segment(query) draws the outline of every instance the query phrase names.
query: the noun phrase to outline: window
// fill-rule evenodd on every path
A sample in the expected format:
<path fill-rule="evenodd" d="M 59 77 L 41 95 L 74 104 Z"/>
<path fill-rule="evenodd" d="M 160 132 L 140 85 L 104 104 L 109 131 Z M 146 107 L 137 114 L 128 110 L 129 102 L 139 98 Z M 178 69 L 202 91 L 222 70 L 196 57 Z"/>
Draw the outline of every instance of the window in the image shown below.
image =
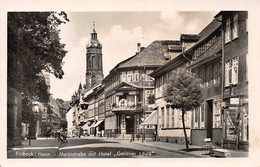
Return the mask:
<path fill-rule="evenodd" d="M 172 128 L 174 128 L 174 109 L 172 109 Z"/>
<path fill-rule="evenodd" d="M 227 61 L 225 64 L 225 86 L 229 86 L 231 82 L 232 69 L 231 65 L 231 61 Z"/>
<path fill-rule="evenodd" d="M 232 60 L 232 84 L 237 84 L 238 82 L 238 57 L 234 58 Z"/>
<path fill-rule="evenodd" d="M 214 103 L 214 115 L 215 113 L 214 118 L 214 127 L 216 128 L 220 128 L 221 126 L 221 109 L 220 104 L 221 103 L 218 102 Z"/>
<path fill-rule="evenodd" d="M 133 71 L 128 71 L 127 74 L 127 82 L 133 82 Z"/>
<path fill-rule="evenodd" d="M 161 115 L 162 124 L 162 128 L 164 128 L 164 108 L 162 106 L 161 110 L 162 116 Z"/>
<path fill-rule="evenodd" d="M 205 118 L 205 114 L 204 105 L 203 103 L 201 106 L 201 122 L 204 122 Z"/>
<path fill-rule="evenodd" d="M 234 85 L 238 83 L 238 57 L 236 57 L 230 60 L 226 61 L 225 66 L 225 86 L 230 86 L 230 84 L 233 84 Z"/>
<path fill-rule="evenodd" d="M 217 62 L 215 62 L 213 66 L 213 76 L 214 74 L 213 78 L 214 76 L 213 83 L 214 85 L 219 83 L 219 63 Z"/>
<path fill-rule="evenodd" d="M 233 18 L 233 22 L 232 33 L 232 37 L 233 35 L 232 39 L 234 39 L 238 37 L 238 13 L 236 13 Z"/>
<path fill-rule="evenodd" d="M 140 71 L 136 70 L 134 75 L 134 79 L 137 83 L 139 80 L 139 72 Z"/>
<path fill-rule="evenodd" d="M 146 94 L 147 100 L 147 104 L 154 104 L 155 100 L 154 94 L 153 90 L 147 90 L 146 92 L 147 96 Z"/>
<path fill-rule="evenodd" d="M 225 43 L 229 42 L 231 39 L 231 23 L 230 19 L 227 19 L 226 24 L 225 38 Z"/>
<path fill-rule="evenodd" d="M 122 82 L 126 81 L 126 72 L 122 72 L 121 75 L 121 80 Z"/>
<path fill-rule="evenodd" d="M 205 67 L 201 67 L 199 73 L 199 77 L 201 80 L 202 81 L 201 86 L 204 87 L 205 85 L 206 76 L 205 75 Z"/>
<path fill-rule="evenodd" d="M 206 87 L 213 85 L 212 84 L 212 66 L 210 63 L 207 67 L 206 65 L 206 85 L 205 83 Z"/>
<path fill-rule="evenodd" d="M 159 97 L 159 79 L 156 79 L 156 97 Z"/>
<path fill-rule="evenodd" d="M 225 38 L 225 43 L 229 42 L 230 41 L 232 40 L 230 39 L 236 39 L 238 36 L 238 13 L 235 13 L 232 18 L 227 19 L 226 22 Z"/>
<path fill-rule="evenodd" d="M 160 97 L 162 95 L 163 91 L 163 76 L 161 76 L 160 79 Z"/>
<path fill-rule="evenodd" d="M 169 127 L 169 107 L 166 107 L 166 112 L 167 118 L 166 121 L 167 119 L 166 126 L 168 129 Z"/>
<path fill-rule="evenodd" d="M 196 108 L 195 111 L 195 121 L 197 124 L 198 120 L 199 112 L 199 108 Z"/>

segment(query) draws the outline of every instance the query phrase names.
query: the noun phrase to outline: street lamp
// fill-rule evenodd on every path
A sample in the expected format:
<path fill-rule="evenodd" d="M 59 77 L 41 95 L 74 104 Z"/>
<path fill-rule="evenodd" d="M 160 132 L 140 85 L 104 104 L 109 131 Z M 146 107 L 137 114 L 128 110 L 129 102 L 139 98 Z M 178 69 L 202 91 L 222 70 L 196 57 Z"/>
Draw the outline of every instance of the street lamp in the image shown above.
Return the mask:
<path fill-rule="evenodd" d="M 144 140 L 144 132 L 145 134 L 144 127 L 145 125 L 144 124 L 141 126 L 143 126 L 142 129 L 143 133 L 142 134 L 142 144 Z M 141 118 L 142 122 L 142 123 L 144 123 L 144 119 L 146 118 Z"/>

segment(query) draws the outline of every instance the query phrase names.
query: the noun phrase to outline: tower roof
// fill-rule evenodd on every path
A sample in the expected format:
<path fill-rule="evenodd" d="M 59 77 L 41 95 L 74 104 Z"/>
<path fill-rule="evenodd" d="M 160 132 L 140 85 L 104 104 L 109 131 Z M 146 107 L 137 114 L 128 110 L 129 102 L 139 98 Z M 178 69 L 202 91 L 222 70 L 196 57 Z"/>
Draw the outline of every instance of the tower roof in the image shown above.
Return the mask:
<path fill-rule="evenodd" d="M 102 46 L 97 38 L 97 34 L 95 28 L 95 22 L 93 22 L 93 32 L 91 34 L 91 38 L 87 46 L 88 47 L 102 47 Z"/>
<path fill-rule="evenodd" d="M 81 81 L 78 88 L 78 91 L 79 93 L 82 88 Z"/>

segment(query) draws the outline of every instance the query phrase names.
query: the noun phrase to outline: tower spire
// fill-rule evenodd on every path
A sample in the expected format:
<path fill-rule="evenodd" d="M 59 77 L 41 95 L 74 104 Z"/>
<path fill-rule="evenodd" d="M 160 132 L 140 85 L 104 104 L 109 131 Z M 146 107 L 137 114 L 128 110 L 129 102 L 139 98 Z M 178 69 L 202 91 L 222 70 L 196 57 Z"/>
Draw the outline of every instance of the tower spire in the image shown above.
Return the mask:
<path fill-rule="evenodd" d="M 95 22 L 93 20 L 93 30 L 95 33 Z"/>

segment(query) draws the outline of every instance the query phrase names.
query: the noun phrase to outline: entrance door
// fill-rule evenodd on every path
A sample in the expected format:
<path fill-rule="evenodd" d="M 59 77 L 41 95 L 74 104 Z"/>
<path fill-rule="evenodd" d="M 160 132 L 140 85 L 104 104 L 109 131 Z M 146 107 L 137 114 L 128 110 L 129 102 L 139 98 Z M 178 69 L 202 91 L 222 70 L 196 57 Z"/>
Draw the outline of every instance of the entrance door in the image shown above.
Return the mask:
<path fill-rule="evenodd" d="M 208 100 L 207 103 L 207 110 L 206 112 L 207 116 L 207 120 L 206 118 L 207 122 L 206 126 L 207 132 L 207 138 L 211 138 L 212 139 L 213 123 L 213 100 Z"/>
<path fill-rule="evenodd" d="M 132 134 L 134 131 L 134 115 L 127 115 L 125 116 L 126 124 L 126 133 L 128 134 Z"/>

